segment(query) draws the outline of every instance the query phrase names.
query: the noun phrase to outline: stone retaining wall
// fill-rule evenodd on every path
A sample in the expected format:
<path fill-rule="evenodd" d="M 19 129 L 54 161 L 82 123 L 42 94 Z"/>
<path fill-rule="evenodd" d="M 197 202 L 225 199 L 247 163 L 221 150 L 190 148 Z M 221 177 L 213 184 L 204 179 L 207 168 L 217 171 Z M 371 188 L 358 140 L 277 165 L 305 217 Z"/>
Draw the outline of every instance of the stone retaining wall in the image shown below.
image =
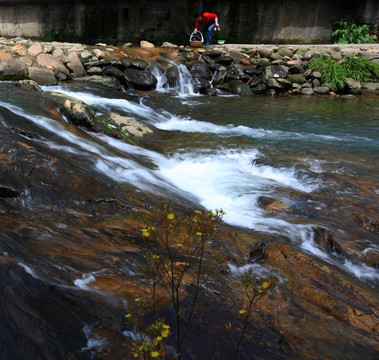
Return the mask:
<path fill-rule="evenodd" d="M 166 33 L 183 34 L 184 27 L 193 28 L 197 10 L 202 2 L 204 10 L 215 12 L 219 15 L 221 25 L 228 42 L 261 43 L 329 43 L 331 39 L 333 22 L 342 18 L 350 18 L 359 23 L 367 23 L 378 30 L 379 16 L 379 2 L 375 0 L 311 0 L 307 1 L 299 0 L 249 0 L 228 0 L 222 1 L 208 0 L 187 2 L 188 13 L 178 22 L 185 25 L 179 30 L 171 0 L 150 0 L 136 1 L 132 0 L 114 1 L 74 1 L 48 0 L 30 1 L 22 0 L 14 1 L 0 0 L 0 36 L 10 37 L 19 36 L 42 39 L 45 28 L 55 28 L 60 36 L 60 40 L 93 43 L 100 41 L 119 43 L 142 40 L 149 34 L 157 35 Z"/>

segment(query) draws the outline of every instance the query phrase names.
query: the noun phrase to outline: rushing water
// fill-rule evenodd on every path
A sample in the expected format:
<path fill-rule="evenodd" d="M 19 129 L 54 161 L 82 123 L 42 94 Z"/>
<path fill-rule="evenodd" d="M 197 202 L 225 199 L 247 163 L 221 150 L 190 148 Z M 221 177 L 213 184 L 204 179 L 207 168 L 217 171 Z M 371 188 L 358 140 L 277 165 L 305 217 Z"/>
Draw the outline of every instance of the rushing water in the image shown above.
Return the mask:
<path fill-rule="evenodd" d="M 358 231 L 355 235 L 347 225 L 346 209 L 354 203 L 358 208 L 349 209 L 348 213 L 360 211 L 360 203 L 375 209 L 379 195 L 379 105 L 376 98 L 282 97 L 255 97 L 243 98 L 231 96 L 204 97 L 193 94 L 185 71 L 181 68 L 181 79 L 176 88 L 169 91 L 160 85 L 158 91 L 181 99 L 191 109 L 186 116 L 175 116 L 164 111 L 156 111 L 140 103 L 137 97 L 124 97 L 114 92 L 86 86 L 76 87 L 65 85 L 54 87 L 44 87 L 44 90 L 59 91 L 80 99 L 93 107 L 98 114 L 108 111 L 116 111 L 133 117 L 161 130 L 177 132 L 175 140 L 171 139 L 158 151 L 131 145 L 103 135 L 85 137 L 53 119 L 26 101 L 9 97 L 4 93 L 0 95 L 0 104 L 13 112 L 24 116 L 53 134 L 48 144 L 52 148 L 68 155 L 75 154 L 78 162 L 94 171 L 104 174 L 119 183 L 145 190 L 157 191 L 170 196 L 184 196 L 209 209 L 221 208 L 226 212 L 225 221 L 238 226 L 251 228 L 263 232 L 281 234 L 303 250 L 334 264 L 362 279 L 379 280 L 378 270 L 353 260 L 336 258 L 318 248 L 313 241 L 313 226 L 322 226 L 331 230 L 338 222 L 337 240 L 365 241 L 366 250 L 379 252 L 379 241 L 373 236 L 364 239 Z M 262 195 L 279 200 L 293 210 L 288 212 L 270 213 L 258 205 Z M 355 192 L 344 186 L 342 179 L 368 180 L 373 186 L 370 193 Z M 337 203 L 331 200 L 336 197 L 345 198 L 346 202 Z M 328 196 L 310 196 L 314 194 L 328 194 Z"/>

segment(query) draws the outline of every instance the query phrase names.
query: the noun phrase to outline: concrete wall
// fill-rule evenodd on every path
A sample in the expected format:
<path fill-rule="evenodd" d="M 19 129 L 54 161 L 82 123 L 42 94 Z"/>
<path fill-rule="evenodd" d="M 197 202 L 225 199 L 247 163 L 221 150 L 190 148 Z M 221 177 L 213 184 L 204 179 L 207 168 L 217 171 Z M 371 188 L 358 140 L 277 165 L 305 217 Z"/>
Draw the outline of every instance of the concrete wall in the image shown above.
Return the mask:
<path fill-rule="evenodd" d="M 170 25 L 173 14 L 170 10 L 169 0 L 127 0 L 121 1 L 73 0 L 0 1 L 0 36 L 11 37 L 19 36 L 34 38 L 42 37 L 45 27 L 57 29 L 62 40 L 69 41 L 96 42 L 100 41 L 120 43 L 141 40 L 148 34 L 175 32 Z M 177 0 L 187 2 L 189 9 L 187 24 L 189 29 L 193 27 L 196 9 L 202 4 L 203 10 L 216 12 L 219 16 L 222 29 L 226 34 L 227 41 L 237 43 L 281 43 L 285 42 L 308 43 L 327 43 L 331 41 L 332 27 L 333 22 L 342 18 L 351 18 L 355 21 L 378 27 L 379 17 L 379 0 L 216 0 Z"/>

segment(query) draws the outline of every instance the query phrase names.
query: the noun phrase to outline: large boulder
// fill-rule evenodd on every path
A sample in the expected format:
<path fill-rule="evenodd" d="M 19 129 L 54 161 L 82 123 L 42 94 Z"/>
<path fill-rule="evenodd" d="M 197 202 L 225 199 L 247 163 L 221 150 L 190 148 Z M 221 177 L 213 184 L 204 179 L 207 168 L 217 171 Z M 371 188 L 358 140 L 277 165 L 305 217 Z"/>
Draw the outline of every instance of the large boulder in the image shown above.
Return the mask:
<path fill-rule="evenodd" d="M 142 122 L 135 119 L 131 117 L 121 115 L 112 111 L 107 113 L 103 114 L 96 119 L 97 123 L 106 124 L 106 127 L 109 128 L 115 127 L 114 129 L 119 131 L 119 135 L 126 141 L 135 140 L 142 138 L 147 135 L 153 134 L 153 130 L 148 126 Z"/>
<path fill-rule="evenodd" d="M 44 94 L 55 102 L 62 114 L 66 116 L 70 122 L 71 122 L 75 125 L 82 126 L 88 129 L 92 130 L 94 129 L 95 113 L 87 104 L 80 100 L 62 93 L 56 92 L 45 92 Z"/>
<path fill-rule="evenodd" d="M 126 84 L 126 80 L 125 75 L 120 69 L 114 66 L 106 66 L 103 70 L 103 75 L 108 76 L 114 77 L 119 80 L 122 84 Z"/>
<path fill-rule="evenodd" d="M 86 76 L 86 72 L 80 59 L 77 53 L 76 52 L 73 52 L 69 53 L 66 60 L 67 60 L 66 66 L 73 72 L 76 77 L 82 77 Z"/>
<path fill-rule="evenodd" d="M 235 81 L 231 81 L 229 85 L 233 93 L 237 95 L 244 96 L 248 96 L 252 94 L 252 93 L 248 85 L 245 83 L 238 80 L 233 80 Z"/>
<path fill-rule="evenodd" d="M 43 48 L 41 43 L 37 42 L 33 44 L 29 47 L 28 51 L 28 55 L 35 57 L 36 56 L 42 53 L 43 53 Z"/>
<path fill-rule="evenodd" d="M 58 83 L 58 82 L 52 70 L 35 67 L 29 67 L 28 70 L 30 79 L 41 85 L 54 85 Z"/>
<path fill-rule="evenodd" d="M 170 87 L 175 87 L 179 82 L 180 74 L 177 66 L 171 66 L 167 68 L 166 73 L 167 81 Z"/>
<path fill-rule="evenodd" d="M 143 104 L 155 110 L 163 110 L 175 115 L 182 115 L 188 112 L 188 106 L 183 104 L 179 98 L 175 97 L 168 97 L 161 93 L 157 92 L 153 92 L 147 97 L 145 97 L 141 100 Z"/>
<path fill-rule="evenodd" d="M 61 76 L 60 73 L 65 74 L 63 75 L 69 76 L 70 74 L 69 70 L 66 67 L 61 60 L 54 57 L 53 55 L 49 54 L 39 54 L 36 59 L 38 64 L 39 65 L 47 68 L 54 71 L 55 76 Z"/>
<path fill-rule="evenodd" d="M 131 58 L 130 61 L 130 66 L 135 69 L 141 70 L 145 70 L 149 64 L 148 63 L 148 62 L 141 58 Z"/>
<path fill-rule="evenodd" d="M 202 78 L 206 80 L 211 80 L 212 76 L 212 74 L 210 70 L 209 64 L 204 61 L 200 61 L 196 62 L 191 66 L 190 71 L 192 75 L 198 78 Z"/>
<path fill-rule="evenodd" d="M 144 90 L 148 91 L 150 90 L 154 90 L 157 84 L 157 78 L 152 74 L 149 72 L 130 68 L 126 69 L 125 69 L 124 73 L 127 81 L 134 89 L 140 90 Z"/>
<path fill-rule="evenodd" d="M 347 89 L 349 93 L 356 94 L 360 94 L 362 91 L 362 86 L 360 82 L 355 80 L 352 78 L 348 78 L 346 84 Z"/>
<path fill-rule="evenodd" d="M 10 60 L 1 61 L 0 64 L 0 80 L 20 80 L 27 79 L 28 77 L 28 71 L 26 65 L 21 61 L 17 59 L 8 59 Z"/>

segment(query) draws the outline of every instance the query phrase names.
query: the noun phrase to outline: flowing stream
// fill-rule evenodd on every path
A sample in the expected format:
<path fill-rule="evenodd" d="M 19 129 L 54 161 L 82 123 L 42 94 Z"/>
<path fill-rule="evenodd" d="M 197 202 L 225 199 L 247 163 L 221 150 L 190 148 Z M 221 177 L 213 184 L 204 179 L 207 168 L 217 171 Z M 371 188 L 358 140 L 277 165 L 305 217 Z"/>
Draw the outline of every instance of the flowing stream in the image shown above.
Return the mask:
<path fill-rule="evenodd" d="M 180 80 L 174 87 L 168 88 L 157 69 L 159 95 L 175 98 L 189 110 L 183 115 L 176 115 L 144 105 L 142 99 L 151 95 L 117 91 L 89 84 L 71 83 L 43 87 L 43 91 L 58 91 L 79 99 L 91 106 L 98 115 L 111 111 L 135 118 L 170 135 L 166 139 L 144 147 L 133 145 L 102 134 L 92 133 L 74 126 L 26 96 L 20 97 L 6 91 L 0 92 L 0 106 L 26 120 L 24 127 L 43 136 L 27 139 L 36 146 L 42 146 L 75 164 L 75 168 L 97 179 L 107 179 L 121 188 L 137 192 L 150 192 L 168 198 L 177 198 L 211 210 L 222 209 L 226 212 L 224 219 L 227 223 L 264 234 L 278 236 L 309 256 L 332 265 L 351 278 L 375 289 L 379 280 L 379 271 L 375 264 L 379 251 L 378 234 L 363 227 L 354 220 L 356 214 L 377 221 L 379 193 L 379 104 L 376 98 L 362 97 L 355 98 L 268 96 L 239 97 L 229 96 L 206 97 L 194 94 L 188 72 L 179 66 Z M 88 261 L 81 272 L 80 256 L 70 265 L 60 255 L 49 255 L 38 263 L 31 250 L 22 242 L 16 246 L 20 236 L 7 233 L 0 245 L 4 257 L 13 257 L 24 270 L 34 278 L 73 291 L 96 291 L 89 285 L 105 274 L 115 271 L 107 268 L 108 257 L 95 265 Z M 62 246 L 69 254 L 71 249 L 60 242 L 59 231 L 69 231 L 70 224 L 58 221 L 46 230 L 46 249 Z M 340 253 L 329 252 L 315 241 L 316 228 L 327 229 L 344 251 Z M 108 341 L 93 333 L 89 325 L 80 331 L 87 337 L 87 346 L 82 351 L 101 348 Z M 18 197 L 24 209 L 34 204 L 36 194 L 26 188 Z M 230 263 L 231 272 L 240 273 L 242 269 Z M 91 249 L 92 243 L 78 244 L 77 252 L 82 245 Z M 135 274 L 132 263 L 126 271 Z M 95 296 L 106 296 L 99 291 Z M 58 236 L 55 244 L 54 233 Z"/>
<path fill-rule="evenodd" d="M 332 230 L 335 221 L 340 223 L 338 231 L 341 239 L 352 241 L 357 240 L 365 242 L 365 249 L 378 253 L 379 243 L 375 237 L 363 238 L 345 225 L 344 212 L 351 204 L 337 204 L 324 196 L 318 199 L 309 195 L 324 193 L 348 199 L 375 209 L 379 193 L 379 127 L 378 120 L 379 106 L 375 98 L 340 99 L 313 97 L 258 97 L 240 98 L 231 96 L 203 97 L 193 94 L 187 73 L 181 68 L 181 80 L 174 89 L 158 88 L 159 92 L 179 98 L 190 108 L 189 115 L 176 116 L 164 111 L 156 111 L 142 104 L 137 98 L 128 100 L 113 92 L 87 86 L 73 87 L 67 84 L 53 87 L 44 87 L 44 91 L 58 91 L 77 98 L 92 106 L 98 114 L 112 110 L 133 117 L 161 130 L 178 132 L 175 141 L 171 140 L 159 152 L 134 146 L 103 135 L 89 138 L 81 136 L 43 114 L 31 104 L 9 97 L 4 93 L 0 95 L 0 104 L 15 113 L 26 117 L 39 126 L 54 134 L 47 145 L 82 162 L 82 166 L 87 166 L 121 184 L 148 191 L 157 191 L 170 196 L 184 196 L 209 209 L 222 208 L 226 213 L 225 222 L 263 232 L 281 234 L 307 252 L 337 265 L 358 278 L 379 281 L 379 271 L 360 262 L 332 257 L 314 244 L 312 228 L 319 225 Z M 354 193 L 343 184 L 342 180 L 356 177 L 374 183 L 371 194 Z M 294 211 L 281 213 L 268 212 L 258 205 L 261 196 L 279 200 Z M 361 209 L 348 209 L 350 214 Z M 29 201 L 26 193 L 25 204 Z"/>

